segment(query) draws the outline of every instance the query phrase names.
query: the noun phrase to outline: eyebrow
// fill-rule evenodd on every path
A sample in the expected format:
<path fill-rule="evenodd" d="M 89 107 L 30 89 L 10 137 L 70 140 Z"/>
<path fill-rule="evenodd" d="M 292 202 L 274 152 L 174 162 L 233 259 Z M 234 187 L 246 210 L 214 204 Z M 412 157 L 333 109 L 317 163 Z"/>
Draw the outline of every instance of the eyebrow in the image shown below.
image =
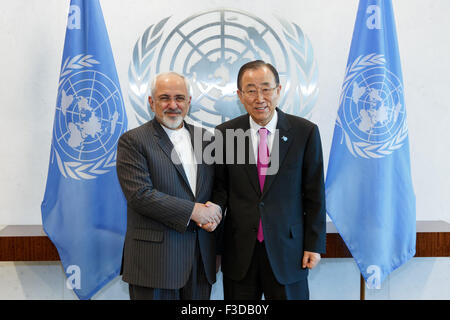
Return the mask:
<path fill-rule="evenodd" d="M 170 95 L 166 94 L 162 94 L 157 97 L 159 98 L 166 97 L 170 97 Z M 185 98 L 186 96 L 182 94 L 178 94 L 174 95 L 175 98 L 179 97 L 183 97 Z"/>
<path fill-rule="evenodd" d="M 252 83 L 248 84 L 245 86 L 246 88 L 251 87 L 256 87 L 256 85 Z M 270 82 L 263 82 L 262 84 L 261 82 L 261 86 L 270 86 Z"/>

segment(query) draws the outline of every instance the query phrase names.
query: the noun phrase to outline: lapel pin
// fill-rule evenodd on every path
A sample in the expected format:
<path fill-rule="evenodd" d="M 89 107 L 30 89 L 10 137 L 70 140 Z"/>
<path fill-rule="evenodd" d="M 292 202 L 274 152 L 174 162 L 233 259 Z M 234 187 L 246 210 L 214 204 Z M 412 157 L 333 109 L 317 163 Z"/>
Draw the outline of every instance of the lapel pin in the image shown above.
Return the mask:
<path fill-rule="evenodd" d="M 282 139 L 285 143 L 288 139 L 286 136 L 283 136 Z"/>

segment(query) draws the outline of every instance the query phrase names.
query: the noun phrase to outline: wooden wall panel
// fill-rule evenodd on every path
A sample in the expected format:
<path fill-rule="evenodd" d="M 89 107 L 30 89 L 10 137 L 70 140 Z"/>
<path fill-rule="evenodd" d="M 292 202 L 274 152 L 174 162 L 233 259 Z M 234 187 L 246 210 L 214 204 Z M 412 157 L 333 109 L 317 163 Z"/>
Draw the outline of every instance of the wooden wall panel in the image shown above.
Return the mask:
<path fill-rule="evenodd" d="M 0 230 L 0 261 L 59 261 L 59 256 L 57 250 L 53 244 L 46 235 L 40 225 L 30 225 L 14 226 L 7 226 Z M 450 224 L 443 221 L 417 221 L 417 228 L 416 257 L 450 257 Z M 344 242 L 330 221 L 327 225 L 327 240 L 326 238 L 327 251 L 321 258 L 350 258 L 352 257 Z"/>

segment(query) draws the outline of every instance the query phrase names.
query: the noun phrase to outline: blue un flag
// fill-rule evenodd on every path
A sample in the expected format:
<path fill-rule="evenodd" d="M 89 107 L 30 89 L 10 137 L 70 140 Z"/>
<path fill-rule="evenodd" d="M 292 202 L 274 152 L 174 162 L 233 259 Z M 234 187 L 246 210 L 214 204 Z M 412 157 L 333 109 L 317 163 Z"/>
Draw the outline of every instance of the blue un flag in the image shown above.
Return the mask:
<path fill-rule="evenodd" d="M 390 0 L 361 0 L 359 6 L 343 85 L 326 178 L 326 191 L 327 211 L 355 260 L 369 288 L 379 288 L 386 276 L 414 256 L 416 235 L 415 198 L 412 183 L 410 168 L 409 147 L 403 84 L 392 4 Z"/>
<path fill-rule="evenodd" d="M 119 274 L 126 226 L 126 201 L 121 191 L 116 172 L 116 161 L 117 143 L 120 136 L 127 129 L 127 120 L 123 100 L 110 44 L 100 5 L 98 0 L 72 0 L 70 6 L 60 75 L 53 130 L 49 169 L 45 193 L 41 208 L 44 230 L 57 248 L 64 269 L 68 276 L 67 282 L 80 299 L 89 299 L 107 283 Z"/>

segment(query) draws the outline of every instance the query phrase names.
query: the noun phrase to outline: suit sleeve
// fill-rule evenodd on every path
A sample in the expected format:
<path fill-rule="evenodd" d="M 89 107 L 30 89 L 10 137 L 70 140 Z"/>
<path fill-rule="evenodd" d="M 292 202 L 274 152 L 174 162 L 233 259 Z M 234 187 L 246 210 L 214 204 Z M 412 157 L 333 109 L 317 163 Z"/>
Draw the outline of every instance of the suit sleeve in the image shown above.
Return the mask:
<path fill-rule="evenodd" d="M 223 213 L 225 212 L 227 204 L 228 198 L 228 183 L 227 170 L 225 162 L 226 157 L 225 150 L 225 141 L 223 140 L 225 136 L 220 130 L 216 129 L 214 139 L 215 149 L 214 159 L 215 157 L 215 175 L 213 191 L 212 197 L 212 201 L 217 204 L 221 207 Z"/>
<path fill-rule="evenodd" d="M 216 248 L 218 256 L 223 254 L 223 250 L 224 222 L 226 218 L 226 211 L 228 200 L 228 183 L 227 168 L 225 162 L 226 157 L 225 152 L 225 140 L 224 142 L 225 135 L 220 131 L 216 128 L 214 140 L 215 146 L 215 167 L 214 184 L 212 196 L 212 201 L 221 207 L 223 217 L 220 223 L 215 232 L 216 236 Z"/>
<path fill-rule="evenodd" d="M 326 217 L 325 194 L 323 160 L 321 141 L 318 128 L 315 124 L 309 135 L 305 150 L 302 177 L 302 184 L 304 216 L 305 227 L 304 234 L 304 250 L 319 253 L 325 253 L 326 249 Z"/>
<path fill-rule="evenodd" d="M 117 160 L 117 168 L 118 178 L 129 207 L 139 214 L 155 220 L 179 232 L 186 231 L 195 203 L 188 200 L 175 197 L 159 191 L 153 185 L 148 168 L 146 158 L 138 149 L 130 134 L 123 134 L 118 143 Z M 164 174 L 163 168 L 161 168 L 162 174 Z"/>

